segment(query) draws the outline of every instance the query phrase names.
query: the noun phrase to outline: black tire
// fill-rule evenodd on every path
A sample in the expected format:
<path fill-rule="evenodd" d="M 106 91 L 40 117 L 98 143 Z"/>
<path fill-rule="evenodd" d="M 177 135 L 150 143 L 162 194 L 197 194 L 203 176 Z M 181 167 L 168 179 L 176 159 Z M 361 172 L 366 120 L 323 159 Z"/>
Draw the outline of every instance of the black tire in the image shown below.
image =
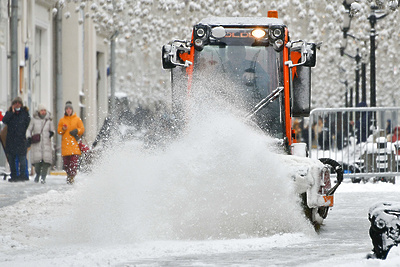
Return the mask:
<path fill-rule="evenodd" d="M 302 193 L 304 194 L 301 194 L 302 204 L 303 210 L 306 217 L 310 222 L 313 226 L 316 231 L 319 231 L 324 219 L 326 218 L 329 210 L 329 207 L 309 208 L 307 205 L 307 198 L 306 193 Z"/>

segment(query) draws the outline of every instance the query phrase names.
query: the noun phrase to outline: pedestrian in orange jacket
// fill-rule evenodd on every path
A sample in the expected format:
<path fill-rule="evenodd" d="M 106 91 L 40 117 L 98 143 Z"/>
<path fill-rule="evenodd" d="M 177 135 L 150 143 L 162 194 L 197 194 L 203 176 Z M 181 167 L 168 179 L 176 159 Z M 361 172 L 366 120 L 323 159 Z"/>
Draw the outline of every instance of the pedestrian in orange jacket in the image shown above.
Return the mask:
<path fill-rule="evenodd" d="M 78 141 L 83 134 L 85 130 L 82 120 L 73 112 L 73 107 L 71 101 L 67 101 L 65 107 L 65 113 L 64 117 L 59 120 L 57 132 L 62 136 L 61 147 L 61 154 L 63 158 L 63 167 L 67 174 L 67 184 L 73 184 L 75 176 L 76 176 L 79 164 L 79 160 L 81 153 L 78 143 Z"/>

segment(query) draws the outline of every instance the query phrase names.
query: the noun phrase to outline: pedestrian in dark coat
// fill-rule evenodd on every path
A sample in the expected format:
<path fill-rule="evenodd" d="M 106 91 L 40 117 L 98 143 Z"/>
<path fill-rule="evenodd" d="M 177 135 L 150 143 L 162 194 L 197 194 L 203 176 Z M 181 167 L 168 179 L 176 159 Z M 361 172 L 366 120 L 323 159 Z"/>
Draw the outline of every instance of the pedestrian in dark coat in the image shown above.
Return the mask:
<path fill-rule="evenodd" d="M 53 151 L 51 138 L 52 138 L 55 132 L 55 128 L 53 122 L 51 114 L 46 108 L 43 104 L 39 104 L 37 112 L 33 113 L 32 119 L 28 128 L 26 135 L 28 141 L 31 145 L 30 156 L 31 162 L 35 167 L 36 176 L 34 181 L 38 183 L 41 176 L 41 182 L 43 185 L 46 181 L 47 172 L 53 161 Z M 35 143 L 31 143 L 32 136 L 40 134 L 40 140 Z"/>
<path fill-rule="evenodd" d="M 23 102 L 20 97 L 16 97 L 12 102 L 11 106 L 8 110 L 3 118 L 3 123 L 7 125 L 7 130 L 6 145 L 5 150 L 10 167 L 11 173 L 11 177 L 8 181 L 12 182 L 29 180 L 29 175 L 27 167 L 27 161 L 26 157 L 27 151 L 27 147 L 26 132 L 30 122 L 30 117 L 29 112 L 27 107 L 23 106 Z"/>

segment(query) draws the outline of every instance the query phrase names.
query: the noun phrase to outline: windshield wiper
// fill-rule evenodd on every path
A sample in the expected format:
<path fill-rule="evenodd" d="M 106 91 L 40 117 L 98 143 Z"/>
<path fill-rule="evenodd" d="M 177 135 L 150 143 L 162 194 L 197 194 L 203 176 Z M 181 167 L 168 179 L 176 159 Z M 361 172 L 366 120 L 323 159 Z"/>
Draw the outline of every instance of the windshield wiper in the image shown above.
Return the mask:
<path fill-rule="evenodd" d="M 252 108 L 252 110 L 244 117 L 247 119 L 253 116 L 260 110 L 266 106 L 270 103 L 274 101 L 284 89 L 284 87 L 277 87 L 274 91 L 263 99 L 257 104 Z"/>

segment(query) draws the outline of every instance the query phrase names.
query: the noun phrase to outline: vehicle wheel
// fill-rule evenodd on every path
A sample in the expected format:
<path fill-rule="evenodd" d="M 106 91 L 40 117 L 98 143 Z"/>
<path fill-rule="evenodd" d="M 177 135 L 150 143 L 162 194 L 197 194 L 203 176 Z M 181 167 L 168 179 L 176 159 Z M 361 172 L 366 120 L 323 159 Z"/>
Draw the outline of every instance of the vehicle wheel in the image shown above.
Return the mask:
<path fill-rule="evenodd" d="M 329 209 L 329 207 L 311 208 L 308 207 L 306 203 L 308 202 L 306 202 L 307 196 L 306 198 L 306 193 L 302 193 L 301 196 L 302 200 L 302 204 L 305 215 L 314 227 L 314 228 L 317 232 L 320 228 L 324 220 L 327 216 Z"/>
<path fill-rule="evenodd" d="M 360 183 L 361 181 L 361 179 L 357 178 L 351 178 L 352 183 Z"/>
<path fill-rule="evenodd" d="M 320 207 L 319 209 L 318 207 L 318 212 L 319 216 L 323 219 L 326 219 L 327 216 L 329 211 L 330 207 Z"/>
<path fill-rule="evenodd" d="M 323 222 L 327 215 L 328 210 L 323 207 L 319 207 L 321 208 L 313 208 L 311 209 L 312 213 L 312 219 L 314 223 L 314 225 L 318 225 L 318 226 L 322 225 Z M 324 215 L 325 217 L 325 218 L 323 217 Z"/>

